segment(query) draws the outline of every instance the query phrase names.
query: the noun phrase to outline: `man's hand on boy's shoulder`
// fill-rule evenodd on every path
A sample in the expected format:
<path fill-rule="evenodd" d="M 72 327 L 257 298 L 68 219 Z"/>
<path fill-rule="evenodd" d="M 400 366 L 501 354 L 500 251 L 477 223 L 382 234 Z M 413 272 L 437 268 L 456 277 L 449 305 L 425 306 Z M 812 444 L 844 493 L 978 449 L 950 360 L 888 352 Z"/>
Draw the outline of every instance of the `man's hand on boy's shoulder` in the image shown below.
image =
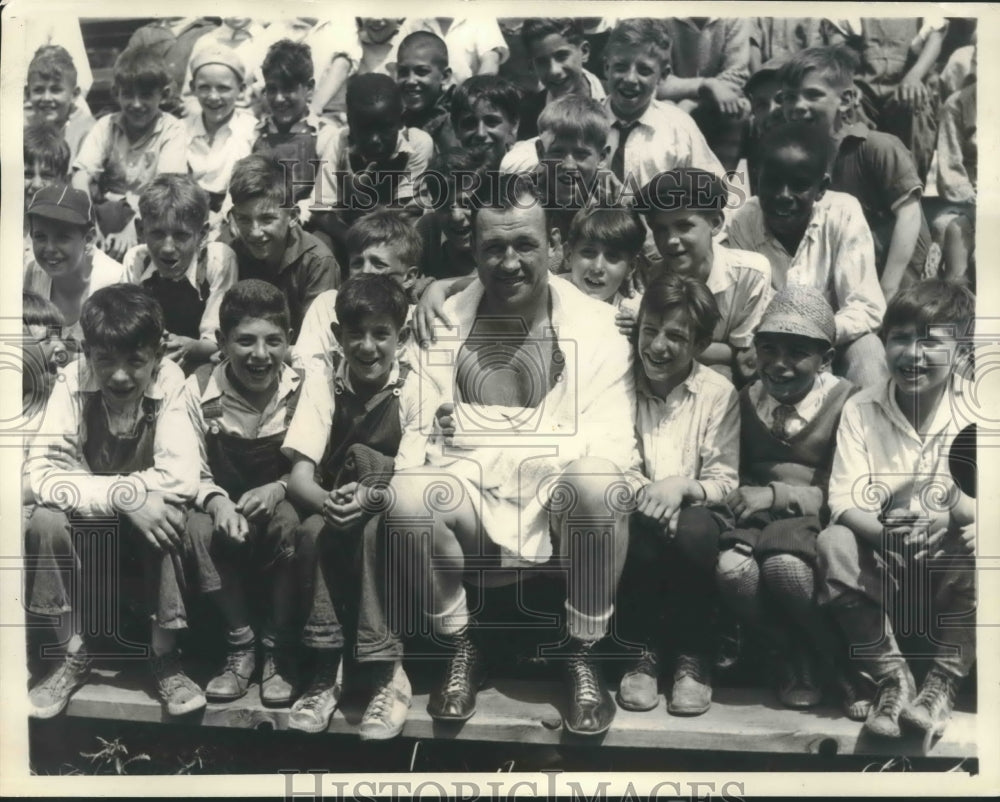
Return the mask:
<path fill-rule="evenodd" d="M 157 552 L 169 551 L 178 552 L 181 548 L 186 516 L 183 507 L 185 500 L 179 495 L 161 491 L 151 491 L 146 494 L 143 504 L 136 509 L 127 511 L 126 515 L 140 533 Z"/>
<path fill-rule="evenodd" d="M 731 492 L 726 499 L 727 504 L 739 523 L 743 523 L 755 514 L 759 512 L 770 510 L 774 504 L 775 496 L 774 490 L 769 486 L 764 487 L 742 486 Z"/>

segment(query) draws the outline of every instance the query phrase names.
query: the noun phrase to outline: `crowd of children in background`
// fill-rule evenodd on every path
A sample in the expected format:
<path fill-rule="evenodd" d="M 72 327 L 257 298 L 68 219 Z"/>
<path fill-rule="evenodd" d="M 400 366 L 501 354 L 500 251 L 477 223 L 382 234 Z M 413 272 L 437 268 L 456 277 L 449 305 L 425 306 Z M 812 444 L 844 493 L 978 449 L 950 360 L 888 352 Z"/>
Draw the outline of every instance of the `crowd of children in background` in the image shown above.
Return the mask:
<path fill-rule="evenodd" d="M 386 625 L 371 616 L 370 560 L 378 537 L 363 479 L 422 464 L 420 395 L 412 377 L 420 347 L 435 339 L 445 299 L 475 280 L 480 257 L 471 209 L 480 193 L 501 173 L 527 173 L 537 186 L 554 230 L 548 268 L 609 308 L 635 359 L 636 445 L 643 467 L 617 615 L 640 657 L 621 679 L 617 704 L 640 711 L 657 706 L 663 658 L 672 651 L 667 711 L 694 716 L 710 708 L 721 625 L 765 645 L 778 698 L 792 709 L 814 707 L 828 691 L 874 734 L 898 737 L 901 724 L 939 735 L 975 658 L 972 626 L 939 627 L 974 608 L 975 490 L 955 484 L 947 465 L 972 367 L 966 347 L 975 315 L 976 82 L 974 25 L 959 19 L 557 19 L 162 20 L 139 29 L 113 66 L 114 111 L 95 120 L 82 100 L 73 58 L 57 41 L 32 53 L 26 84 L 24 247 L 25 415 L 36 435 L 26 452 L 24 499 L 28 614 L 55 620 L 64 657 L 47 668 L 30 693 L 34 717 L 61 713 L 92 665 L 71 576 L 89 558 L 72 528 L 81 517 L 118 517 L 122 557 L 143 579 L 157 693 L 172 716 L 243 696 L 259 671 L 263 703 L 291 706 L 290 727 L 324 731 L 337 703 L 336 676 L 342 650 Z M 921 596 L 934 660 L 919 685 L 896 638 L 882 590 L 911 583 L 937 559 L 932 593 Z M 226 656 L 204 689 L 186 675 L 177 645 L 195 592 L 214 600 Z M 374 663 L 361 737 L 381 740 L 401 732 L 412 692 L 399 661 Z M 949 504 L 928 510 L 926 488 L 944 484 Z"/>

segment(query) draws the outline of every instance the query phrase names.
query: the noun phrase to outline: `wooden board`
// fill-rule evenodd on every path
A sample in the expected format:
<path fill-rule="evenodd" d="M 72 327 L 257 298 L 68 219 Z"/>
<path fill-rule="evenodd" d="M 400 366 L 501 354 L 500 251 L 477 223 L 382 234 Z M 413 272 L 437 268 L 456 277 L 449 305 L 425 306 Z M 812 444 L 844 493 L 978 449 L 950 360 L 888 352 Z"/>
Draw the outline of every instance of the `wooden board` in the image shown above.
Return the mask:
<path fill-rule="evenodd" d="M 799 712 L 782 708 L 761 689 L 716 689 L 712 708 L 702 716 L 686 718 L 668 716 L 662 696 L 657 710 L 641 713 L 618 710 L 612 729 L 599 742 L 611 747 L 813 754 L 920 755 L 921 743 L 915 737 L 897 741 L 862 736 L 861 725 L 848 720 L 831 707 Z M 563 732 L 557 707 L 561 689 L 558 683 L 520 680 L 499 681 L 479 693 L 476 715 L 460 726 L 446 726 L 432 720 L 426 711 L 427 694 L 415 695 L 403 736 L 421 739 L 458 739 L 546 744 L 594 743 L 594 739 L 581 739 Z M 176 722 L 190 725 L 287 730 L 288 710 L 263 707 L 255 684 L 245 698 L 229 704 L 209 704 L 204 710 L 181 719 L 171 719 L 143 684 L 146 673 L 96 670 L 87 685 L 77 691 L 68 706 L 67 715 L 101 719 L 123 719 L 140 722 Z M 976 715 L 956 711 L 945 736 L 928 755 L 935 757 L 976 757 Z M 363 711 L 362 704 L 346 704 L 335 712 L 328 732 L 349 734 L 355 731 Z"/>

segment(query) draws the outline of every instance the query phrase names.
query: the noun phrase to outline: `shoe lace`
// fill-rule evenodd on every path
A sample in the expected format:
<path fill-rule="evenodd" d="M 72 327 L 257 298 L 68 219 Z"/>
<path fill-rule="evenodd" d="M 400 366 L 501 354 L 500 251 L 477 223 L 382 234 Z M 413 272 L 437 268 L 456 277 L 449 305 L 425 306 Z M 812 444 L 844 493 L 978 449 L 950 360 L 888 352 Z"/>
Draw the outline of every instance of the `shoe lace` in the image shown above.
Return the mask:
<path fill-rule="evenodd" d="M 903 690 L 903 679 L 895 673 L 884 678 L 879 684 L 878 697 L 878 715 L 897 717 L 901 711 L 905 701 Z"/>
<path fill-rule="evenodd" d="M 919 703 L 933 710 L 940 707 L 947 702 L 953 703 L 956 692 L 954 683 L 937 671 L 931 671 L 926 678 L 921 689 Z"/>
<path fill-rule="evenodd" d="M 476 649 L 469 636 L 459 636 L 456 640 L 456 648 L 450 660 L 444 685 L 444 693 L 448 694 L 462 691 L 468 684 L 467 678 L 476 658 Z"/>
<path fill-rule="evenodd" d="M 680 655 L 677 659 L 675 673 L 675 677 L 690 676 L 700 683 L 707 684 L 708 679 L 704 663 L 699 657 L 688 655 Z"/>
<path fill-rule="evenodd" d="M 569 666 L 571 677 L 575 687 L 574 697 L 581 702 L 587 702 L 595 705 L 600 703 L 599 681 L 596 675 L 595 669 L 590 660 L 590 648 L 583 647 L 570 656 Z"/>
<path fill-rule="evenodd" d="M 236 675 L 240 675 L 241 662 L 245 658 L 246 650 L 232 650 L 227 652 L 226 659 L 225 670 L 230 671 Z"/>
<path fill-rule="evenodd" d="M 45 689 L 57 692 L 72 684 L 77 676 L 89 665 L 89 656 L 82 651 L 72 654 L 67 654 L 57 669 L 46 677 L 41 685 Z"/>
<path fill-rule="evenodd" d="M 394 690 L 393 683 L 394 671 L 387 667 L 379 680 L 378 687 L 365 712 L 364 720 L 382 719 L 391 708 L 394 700 Z"/>
<path fill-rule="evenodd" d="M 176 653 L 172 653 L 156 658 L 154 668 L 159 685 L 165 693 L 170 694 L 177 689 L 186 689 L 191 681 L 183 674 Z"/>

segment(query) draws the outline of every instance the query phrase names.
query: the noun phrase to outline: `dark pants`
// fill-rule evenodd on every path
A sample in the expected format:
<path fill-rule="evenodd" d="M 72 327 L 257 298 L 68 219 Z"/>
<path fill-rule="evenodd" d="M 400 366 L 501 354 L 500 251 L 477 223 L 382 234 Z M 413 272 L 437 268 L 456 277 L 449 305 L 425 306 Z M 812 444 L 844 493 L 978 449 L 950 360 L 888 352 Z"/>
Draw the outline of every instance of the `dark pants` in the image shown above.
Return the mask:
<path fill-rule="evenodd" d="M 729 525 L 722 516 L 706 507 L 695 506 L 682 509 L 675 537 L 669 538 L 658 525 L 639 515 L 633 515 L 630 524 L 629 548 L 622 579 L 619 585 L 615 622 L 615 637 L 633 644 L 661 645 L 666 639 L 679 654 L 708 654 L 714 646 L 712 626 L 717 598 L 715 574 L 720 535 Z"/>
<path fill-rule="evenodd" d="M 215 530 L 211 516 L 205 513 L 190 513 L 186 525 L 186 538 L 200 593 L 210 593 L 219 591 L 223 588 L 222 573 L 240 577 L 246 590 L 252 588 L 269 574 L 275 566 L 294 558 L 294 539 L 300 516 L 288 501 L 282 501 L 277 505 L 273 516 L 265 522 L 249 522 L 249 532 L 245 543 L 234 542 L 222 533 Z M 290 639 L 289 633 L 278 633 L 271 615 L 266 614 L 260 640 L 266 648 L 274 648 L 278 639 Z M 263 609 L 268 612 L 271 606 L 265 602 Z"/>
<path fill-rule="evenodd" d="M 26 609 L 33 614 L 54 615 L 75 612 L 78 616 L 77 631 L 90 634 L 116 635 L 98 630 L 107 623 L 108 608 L 120 595 L 126 580 L 141 577 L 143 586 L 143 609 L 164 629 L 187 628 L 187 615 L 184 600 L 186 588 L 182 553 L 157 553 L 124 515 L 107 519 L 69 517 L 62 511 L 38 506 L 32 513 L 25 530 L 26 582 Z"/>

